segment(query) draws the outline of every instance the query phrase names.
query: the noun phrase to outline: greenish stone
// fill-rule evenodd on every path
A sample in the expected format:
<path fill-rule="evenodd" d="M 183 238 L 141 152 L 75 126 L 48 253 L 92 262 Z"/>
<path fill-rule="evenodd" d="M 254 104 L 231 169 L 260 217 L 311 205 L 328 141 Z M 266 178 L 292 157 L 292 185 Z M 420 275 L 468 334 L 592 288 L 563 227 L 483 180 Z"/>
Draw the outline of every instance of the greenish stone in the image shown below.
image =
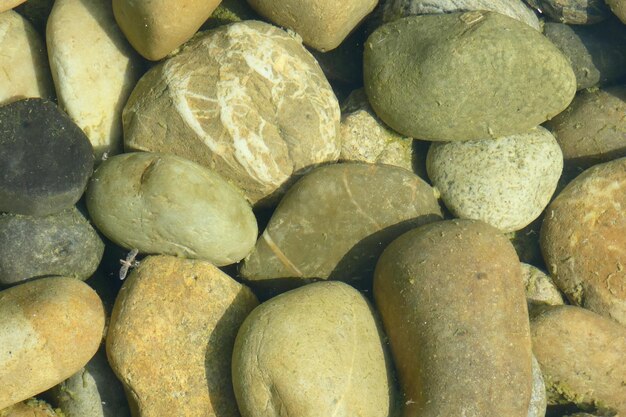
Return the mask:
<path fill-rule="evenodd" d="M 486 11 L 407 17 L 382 26 L 367 39 L 364 52 L 364 78 L 367 95 L 374 110 L 383 121 L 400 133 L 418 139 L 438 141 L 470 140 L 504 136 L 527 131 L 564 110 L 571 101 L 576 91 L 576 80 L 570 64 L 558 49 L 542 35 L 527 25 L 506 16 Z"/>

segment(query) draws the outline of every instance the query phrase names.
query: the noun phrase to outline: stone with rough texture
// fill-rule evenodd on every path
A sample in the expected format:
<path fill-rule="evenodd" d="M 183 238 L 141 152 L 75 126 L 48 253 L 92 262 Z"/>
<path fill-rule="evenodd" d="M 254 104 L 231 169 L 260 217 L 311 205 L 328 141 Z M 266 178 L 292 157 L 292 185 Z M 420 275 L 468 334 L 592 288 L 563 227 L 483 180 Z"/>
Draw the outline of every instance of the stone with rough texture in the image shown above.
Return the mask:
<path fill-rule="evenodd" d="M 533 354 L 532 357 L 532 381 L 533 379 L 530 403 L 527 417 L 545 417 L 547 404 L 547 399 L 544 379 L 539 364 Z"/>
<path fill-rule="evenodd" d="M 2 410 L 0 410 L 0 417 L 68 417 L 66 416 L 61 416 L 55 412 L 49 404 L 35 399 L 30 399 Z"/>
<path fill-rule="evenodd" d="M 606 2 L 609 6 L 612 11 L 622 22 L 626 24 L 626 0 L 606 0 Z"/>
<path fill-rule="evenodd" d="M 386 417 L 395 415 L 396 395 L 390 361 L 378 317 L 364 296 L 352 287 L 340 282 L 321 282 L 311 284 L 277 296 L 257 307 L 246 319 L 238 332 L 233 353 L 232 369 L 234 390 L 242 417 L 270 417 L 295 416 L 302 417 L 337 416 Z"/>
<path fill-rule="evenodd" d="M 375 114 L 368 102 L 364 90 L 360 89 L 352 92 L 342 106 L 342 114 L 340 131 L 341 141 L 340 161 L 356 161 L 394 165 L 413 171 L 413 142 L 412 138 L 402 136 L 387 127 Z"/>
<path fill-rule="evenodd" d="M 59 213 L 43 217 L 0 214 L 0 284 L 11 284 L 37 277 L 57 275 L 72 277 L 83 280 L 90 278 L 97 268 L 102 258 L 104 248 L 104 244 L 89 222 L 76 208 L 72 207 Z"/>
<path fill-rule="evenodd" d="M 107 354 L 113 369 L 125 386 L 134 415 L 144 417 L 176 416 L 181 417 L 204 416 L 239 417 L 231 381 L 231 358 L 238 329 L 245 318 L 259 303 L 249 288 L 238 283 L 210 263 L 167 256 L 146 257 L 126 280 L 115 303 L 107 336 Z"/>
<path fill-rule="evenodd" d="M 93 169 L 94 160 L 92 147 L 86 136 L 74 122 L 53 103 L 46 100 L 32 98 L 13 102 L 0 108 L 0 211 L 27 215 L 42 216 L 59 212 L 74 205 L 83 193 Z"/>
<path fill-rule="evenodd" d="M 568 184 L 546 209 L 546 215 L 542 224 L 540 242 L 545 262 L 556 284 L 572 303 L 613 319 L 626 326 L 626 231 L 626 217 L 623 212 L 626 205 L 626 158 L 621 158 L 607 163 L 596 165 L 585 171 Z"/>
<path fill-rule="evenodd" d="M 558 289 L 551 278 L 539 269 L 531 265 L 525 263 L 521 263 L 522 271 L 522 277 L 524 282 L 526 293 L 526 297 L 529 304 L 563 305 L 564 301 Z"/>
<path fill-rule="evenodd" d="M 290 278 L 292 282 L 303 282 L 311 278 L 339 280 L 362 286 L 369 287 L 377 258 L 388 243 L 404 232 L 419 225 L 441 219 L 442 214 L 433 190 L 426 182 L 411 172 L 401 168 L 388 165 L 373 165 L 362 163 L 343 163 L 318 168 L 303 178 L 290 189 L 277 208 L 251 254 L 243 262 L 240 273 L 243 278 L 256 282 L 268 280 L 269 284 L 278 278 Z"/>
<path fill-rule="evenodd" d="M 108 364 L 104 347 L 103 345 L 85 367 L 60 384 L 49 390 L 54 402 L 63 413 L 64 417 L 130 417 L 130 411 L 123 387 Z"/>
<path fill-rule="evenodd" d="M 527 308 L 519 261 L 513 247 L 498 230 L 482 222 L 470 220 L 450 220 L 428 224 L 407 232 L 392 242 L 382 254 L 376 267 L 374 282 L 374 295 L 393 354 L 401 385 L 405 395 L 404 417 L 480 416 L 527 417 L 533 385 L 531 344 Z"/>
<path fill-rule="evenodd" d="M 589 25 L 597 23 L 607 19 L 610 15 L 610 11 L 606 5 L 604 0 L 525 0 L 529 5 L 542 13 L 559 22 L 570 25 Z"/>
<path fill-rule="evenodd" d="M 378 2 L 377 0 L 344 0 L 340 2 L 332 0 L 284 0 L 280 1 L 268 0 L 248 0 L 248 2 L 255 11 L 277 25 L 283 27 L 288 28 L 298 33 L 302 37 L 304 44 L 323 52 L 336 48 L 368 14 L 372 12 Z"/>
<path fill-rule="evenodd" d="M 34 97 L 54 98 L 54 88 L 48 64 L 45 47 L 40 36 L 26 19 L 12 11 L 0 12 L 0 48 L 2 55 L 0 62 L 0 105 L 25 98 Z"/>
<path fill-rule="evenodd" d="M 626 85 L 590 90 L 580 91 L 568 108 L 544 125 L 553 132 L 563 152 L 565 168 L 574 176 L 594 165 L 626 156 L 626 92 Z"/>
<path fill-rule="evenodd" d="M 433 143 L 430 148 L 427 157 L 427 170 L 429 178 L 441 194 L 442 199 L 448 208 L 456 217 L 481 220 L 505 232 L 520 230 L 538 217 L 547 205 L 555 190 L 562 171 L 563 161 L 562 153 L 555 138 L 544 128 L 538 127 L 528 132 L 494 139 Z"/>
<path fill-rule="evenodd" d="M 105 321 L 104 309 L 98 295 L 84 282 L 72 278 L 62 277 L 36 279 L 0 292 L 0 316 L 2 320 L 0 333 L 0 409 L 10 406 L 39 393 L 63 381 L 83 367 L 96 352 L 102 340 Z"/>
<path fill-rule="evenodd" d="M 263 199 L 265 204 L 274 204 L 298 175 L 318 164 L 336 161 L 339 155 L 339 136 L 340 113 L 337 100 L 318 64 L 299 42 L 280 29 L 259 21 L 247 21 L 223 26 L 199 35 L 187 44 L 179 54 L 151 70 L 140 80 L 125 107 L 123 117 L 126 149 L 133 150 L 173 153 L 211 168 L 242 189 L 253 205 Z"/>
<path fill-rule="evenodd" d="M 600 25 L 586 26 L 575 26 L 557 23 L 546 23 L 544 27 L 544 35 L 566 56 L 573 68 L 577 82 L 577 90 L 593 87 L 593 86 L 613 83 L 626 75 L 626 50 L 622 47 L 626 42 L 626 28 L 619 21 L 613 20 Z"/>
<path fill-rule="evenodd" d="M 411 16 L 381 26 L 366 40 L 364 54 L 364 74 L 365 88 L 372 108 L 383 121 L 399 133 L 418 139 L 441 141 L 457 141 L 500 137 L 525 132 L 564 110 L 573 98 L 576 90 L 576 79 L 570 64 L 560 51 L 539 32 L 514 19 L 494 12 L 472 11 L 472 12 L 435 15 Z"/>
<path fill-rule="evenodd" d="M 483 10 L 495 12 L 505 15 L 524 23 L 541 32 L 541 27 L 537 17 L 530 8 L 526 6 L 522 0 L 439 0 L 435 1 L 431 0 L 385 0 L 383 7 L 383 14 L 382 18 L 385 23 L 394 21 L 404 17 L 416 15 L 450 13 Z"/>
<path fill-rule="evenodd" d="M 139 58 L 128 43 L 115 22 L 110 2 L 99 0 L 57 0 L 48 19 L 46 37 L 51 68 L 60 104 L 91 141 L 97 162 L 105 152 L 111 155 L 123 151 L 121 112 L 127 99 L 143 71 Z"/>
<path fill-rule="evenodd" d="M 207 260 L 219 266 L 235 263 L 245 257 L 252 249 L 258 233 L 256 221 L 251 208 L 239 190 L 213 171 L 190 161 L 173 155 L 138 152 L 118 155 L 104 161 L 93 175 L 86 194 L 87 207 L 92 221 L 103 234 L 120 246 L 147 254 L 166 254 Z"/>
<path fill-rule="evenodd" d="M 599 415 L 622 416 L 626 411 L 626 360 L 626 328 L 611 320 L 579 307 L 564 305 L 548 307 L 532 314 L 531 321 L 531 331 L 533 351 L 542 370 L 545 380 L 549 404 L 560 404 L 573 403 L 584 409 L 596 408 Z"/>
<path fill-rule="evenodd" d="M 14 8 L 22 3 L 26 1 L 27 0 L 0 0 L 0 13 Z"/>
<path fill-rule="evenodd" d="M 139 53 L 146 58 L 154 61 L 162 59 L 191 38 L 207 19 L 222 0 L 177 0 L 173 2 L 166 0 L 113 0 L 112 4 L 116 21 L 128 40 Z"/>

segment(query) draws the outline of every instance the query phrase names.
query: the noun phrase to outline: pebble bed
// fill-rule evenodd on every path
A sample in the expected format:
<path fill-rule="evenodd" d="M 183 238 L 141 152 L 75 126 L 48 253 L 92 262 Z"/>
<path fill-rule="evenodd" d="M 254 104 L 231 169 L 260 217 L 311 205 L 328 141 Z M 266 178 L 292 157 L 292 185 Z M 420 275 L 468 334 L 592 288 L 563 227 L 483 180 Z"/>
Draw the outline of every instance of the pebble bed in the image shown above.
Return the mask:
<path fill-rule="evenodd" d="M 319 416 L 406 417 L 626 417 L 626 0 L 342 0 L 182 0 L 171 2 L 124 0 L 0 0 L 0 417 L 315 417 Z"/>

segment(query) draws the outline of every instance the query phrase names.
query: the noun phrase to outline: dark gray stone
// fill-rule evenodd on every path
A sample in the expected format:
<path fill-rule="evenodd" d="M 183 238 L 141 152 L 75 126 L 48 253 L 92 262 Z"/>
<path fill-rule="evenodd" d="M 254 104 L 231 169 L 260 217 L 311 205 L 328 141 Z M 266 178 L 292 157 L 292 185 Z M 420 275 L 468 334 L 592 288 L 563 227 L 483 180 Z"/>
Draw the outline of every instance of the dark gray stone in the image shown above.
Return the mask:
<path fill-rule="evenodd" d="M 587 26 L 574 26 L 558 23 L 545 23 L 544 33 L 570 61 L 576 77 L 577 85 L 577 90 L 614 82 L 625 76 L 626 72 L 626 28 L 616 18 L 610 21 L 599 25 Z"/>
<path fill-rule="evenodd" d="M 94 159 L 92 146 L 87 137 L 77 125 L 53 103 L 44 99 L 31 98 L 10 103 L 0 108 L 0 211 L 26 215 L 43 216 L 59 212 L 74 205 L 84 192 L 88 180 L 93 170 Z"/>
<path fill-rule="evenodd" d="M 12 284 L 31 278 L 54 275 L 74 277 L 84 280 L 90 277 L 98 267 L 104 251 L 104 244 L 94 229 L 76 208 L 73 207 L 58 214 L 42 217 L 7 214 L 0 215 L 0 284 Z"/>

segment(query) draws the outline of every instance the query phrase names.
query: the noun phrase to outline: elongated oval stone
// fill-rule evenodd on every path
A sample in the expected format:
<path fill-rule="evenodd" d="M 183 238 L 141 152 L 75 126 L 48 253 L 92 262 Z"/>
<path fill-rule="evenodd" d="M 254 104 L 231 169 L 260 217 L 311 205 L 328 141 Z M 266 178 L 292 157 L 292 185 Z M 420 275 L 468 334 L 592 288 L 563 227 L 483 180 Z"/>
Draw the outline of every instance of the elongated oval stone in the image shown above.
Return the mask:
<path fill-rule="evenodd" d="M 576 90 L 576 81 L 572 68 L 560 51 L 539 32 L 516 20 L 497 13 L 482 11 L 407 17 L 382 26 L 367 39 L 364 52 L 364 74 L 365 88 L 372 107 L 381 119 L 398 132 L 414 138 L 438 141 L 470 140 L 504 136 L 527 131 L 564 110 L 573 98 Z"/>

